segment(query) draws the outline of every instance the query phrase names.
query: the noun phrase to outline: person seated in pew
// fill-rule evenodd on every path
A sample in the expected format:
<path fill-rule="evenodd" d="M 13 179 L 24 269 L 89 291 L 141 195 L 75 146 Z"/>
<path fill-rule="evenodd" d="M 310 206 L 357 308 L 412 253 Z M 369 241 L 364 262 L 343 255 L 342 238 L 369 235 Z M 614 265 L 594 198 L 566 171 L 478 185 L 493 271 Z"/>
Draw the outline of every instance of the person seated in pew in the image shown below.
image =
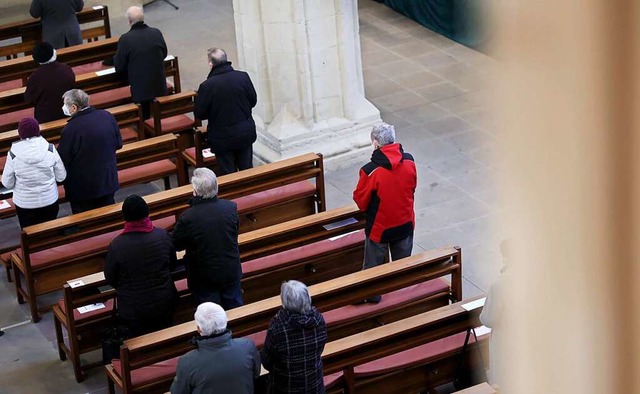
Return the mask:
<path fill-rule="evenodd" d="M 35 118 L 27 117 L 19 121 L 18 132 L 20 140 L 12 144 L 11 149 L 7 154 L 7 158 L 2 175 L 2 184 L 9 189 L 13 189 L 13 198 L 19 222 L 21 228 L 56 219 L 59 211 L 57 182 L 62 182 L 67 174 L 62 161 L 54 145 L 47 142 L 40 134 L 39 123 Z"/>
<path fill-rule="evenodd" d="M 134 194 L 127 197 L 122 206 L 122 212 L 125 223 L 123 232 L 112 241 L 108 249 L 104 271 L 106 282 L 116 289 L 118 315 L 122 322 L 128 329 L 131 336 L 138 336 L 172 326 L 174 310 L 177 305 L 178 294 L 170 272 L 177 262 L 176 254 L 170 237 L 165 229 L 154 227 L 149 217 L 149 210 L 144 198 Z"/>
<path fill-rule="evenodd" d="M 191 179 L 194 197 L 189 201 L 190 207 L 179 218 L 172 233 L 172 237 L 176 250 L 187 250 L 183 259 L 187 272 L 188 286 L 194 297 L 196 305 L 205 302 L 215 302 L 227 310 L 243 305 L 241 289 L 242 270 L 238 245 L 239 221 L 236 202 L 218 198 L 218 186 L 216 174 L 208 168 L 196 168 Z"/>
<path fill-rule="evenodd" d="M 112 114 L 105 110 L 95 109 L 89 106 L 89 97 L 87 93 L 78 89 L 73 89 L 63 93 L 63 111 L 66 115 L 71 117 L 62 131 L 58 150 L 68 172 L 64 185 L 67 199 L 70 203 L 71 209 L 74 214 L 113 204 L 115 203 L 114 194 L 119 188 L 118 173 L 116 157 L 116 151 L 122 147 L 122 139 L 117 121 Z"/>
<path fill-rule="evenodd" d="M 82 44 L 82 35 L 76 13 L 81 11 L 84 6 L 84 0 L 32 0 L 29 11 L 32 18 L 41 18 L 42 34 L 42 40 L 51 43 L 56 49 Z"/>
<path fill-rule="evenodd" d="M 264 345 L 261 351 L 262 364 L 269 372 L 269 393 L 273 394 L 288 393 L 313 393 L 318 394 L 325 393 L 323 374 L 323 365 L 321 357 L 327 338 L 326 324 L 322 315 L 311 304 L 311 299 L 306 285 L 299 281 L 291 280 L 284 282 L 281 286 L 281 299 L 283 308 L 277 312 L 276 316 L 270 321 Z"/>
<path fill-rule="evenodd" d="M 401 259 L 411 255 L 413 244 L 413 235 L 415 226 L 414 197 L 417 181 L 417 169 L 412 155 L 404 152 L 401 144 L 395 142 L 395 130 L 393 126 L 385 123 L 379 123 L 372 128 L 371 139 L 374 150 L 370 161 L 360 169 L 358 183 L 353 193 L 353 199 L 361 210 L 366 211 L 365 245 L 363 269 L 374 267 L 384 263 L 391 251 L 391 260 Z M 382 300 L 380 295 L 369 298 L 366 302 L 378 303 Z"/>
<path fill-rule="evenodd" d="M 245 338 L 234 339 L 230 330 L 227 329 L 227 316 L 222 307 L 214 303 L 206 302 L 199 305 L 194 316 L 199 336 L 193 339 L 197 349 L 192 350 L 180 358 L 176 369 L 176 375 L 170 389 L 171 394 L 206 393 L 244 394 L 254 394 L 254 380 L 260 375 L 261 369 L 260 355 L 252 341 Z"/>
<path fill-rule="evenodd" d="M 166 43 L 160 30 L 151 27 L 145 24 L 143 8 L 138 6 L 132 6 L 125 12 L 130 27 L 130 31 L 122 35 L 118 41 L 117 51 L 113 59 L 116 72 L 129 82 L 131 94 L 133 102 L 140 104 L 143 118 L 148 119 L 151 114 L 151 104 L 156 97 L 165 96 L 167 92 L 166 80 L 164 66 L 164 60 L 168 52 Z"/>
<path fill-rule="evenodd" d="M 51 44 L 45 42 L 37 44 L 34 48 L 32 56 L 35 61 L 40 64 L 39 68 L 28 77 L 26 84 L 25 95 L 25 101 L 34 105 L 34 117 L 41 123 L 47 122 L 64 118 L 65 115 L 61 109 L 63 104 L 62 95 L 67 91 L 75 88 L 75 75 L 72 68 L 66 64 L 57 61 L 57 56 L 56 51 Z"/>

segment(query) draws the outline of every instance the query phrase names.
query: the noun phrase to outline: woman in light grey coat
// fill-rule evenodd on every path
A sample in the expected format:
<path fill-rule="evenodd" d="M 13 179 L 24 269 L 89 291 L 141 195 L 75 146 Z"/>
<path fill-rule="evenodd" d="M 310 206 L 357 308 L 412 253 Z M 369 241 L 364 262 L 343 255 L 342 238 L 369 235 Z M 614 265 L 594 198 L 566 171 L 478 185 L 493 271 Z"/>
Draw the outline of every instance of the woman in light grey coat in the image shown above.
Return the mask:
<path fill-rule="evenodd" d="M 35 18 L 41 18 L 42 32 L 42 41 L 50 43 L 56 49 L 82 44 L 82 37 L 76 13 L 82 10 L 84 4 L 84 0 L 32 0 L 30 11 L 31 16 Z"/>

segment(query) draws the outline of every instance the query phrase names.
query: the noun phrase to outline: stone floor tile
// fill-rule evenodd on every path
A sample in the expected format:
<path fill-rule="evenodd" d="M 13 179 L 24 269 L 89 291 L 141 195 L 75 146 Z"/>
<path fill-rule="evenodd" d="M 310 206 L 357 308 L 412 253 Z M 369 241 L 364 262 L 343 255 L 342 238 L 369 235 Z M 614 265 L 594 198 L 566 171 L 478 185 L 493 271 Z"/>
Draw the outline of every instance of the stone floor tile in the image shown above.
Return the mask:
<path fill-rule="evenodd" d="M 496 181 L 496 171 L 490 168 L 478 169 L 480 170 L 465 173 L 447 178 L 452 182 L 459 187 L 469 193 L 478 193 L 492 188 Z"/>
<path fill-rule="evenodd" d="M 440 77 L 426 70 L 419 71 L 405 74 L 391 75 L 389 78 L 400 85 L 406 88 L 410 89 L 414 89 L 420 87 L 434 84 L 443 81 Z"/>
<path fill-rule="evenodd" d="M 445 81 L 427 86 L 419 87 L 415 88 L 414 91 L 429 102 L 437 102 L 461 95 L 466 93 L 461 89 L 452 83 L 450 82 Z"/>
<path fill-rule="evenodd" d="M 427 103 L 429 102 L 417 94 L 410 91 L 405 90 L 379 97 L 371 100 L 381 111 L 388 111 L 393 112 Z"/>
<path fill-rule="evenodd" d="M 399 57 L 399 56 L 388 50 L 383 48 L 384 49 L 380 49 L 366 53 L 366 55 L 363 55 L 363 66 L 368 68 L 369 67 L 376 67 L 389 64 L 389 63 L 394 64 L 397 62 L 404 60 Z M 377 70 L 384 70 L 385 66 L 381 68 L 374 68 Z M 393 69 L 390 64 L 388 69 Z"/>
<path fill-rule="evenodd" d="M 470 281 L 463 276 L 463 284 L 462 288 L 463 288 L 462 294 L 464 299 L 471 298 L 476 296 L 485 295 L 487 291 L 485 291 L 478 287 Z"/>
<path fill-rule="evenodd" d="M 432 171 L 421 169 L 419 173 L 419 180 L 415 195 L 415 205 L 421 207 L 428 207 L 463 197 L 468 194 L 462 189 L 451 182 Z"/>
<path fill-rule="evenodd" d="M 401 91 L 405 91 L 407 89 L 390 80 L 386 79 L 379 82 L 365 85 L 365 95 L 369 100 L 381 97 L 389 94 L 396 93 Z"/>
<path fill-rule="evenodd" d="M 412 40 L 406 43 L 395 46 L 390 49 L 393 52 L 403 57 L 410 58 L 418 57 L 430 52 L 438 50 L 439 49 L 425 41 L 418 41 Z"/>
<path fill-rule="evenodd" d="M 460 118 L 455 116 L 447 116 L 429 122 L 425 124 L 426 130 L 431 134 L 437 137 L 443 137 L 450 136 L 454 134 L 459 133 L 463 131 L 471 129 L 473 126 Z"/>
<path fill-rule="evenodd" d="M 400 116 L 396 113 L 390 112 L 381 112 L 381 119 L 387 123 L 395 126 L 396 130 L 403 127 L 407 127 L 414 126 L 412 122 Z"/>
<path fill-rule="evenodd" d="M 440 66 L 449 65 L 459 63 L 459 61 L 451 55 L 439 50 L 430 52 L 415 58 L 415 61 L 429 68 Z"/>
<path fill-rule="evenodd" d="M 448 116 L 447 111 L 443 110 L 439 106 L 432 104 L 423 104 L 425 105 L 416 106 L 401 110 L 395 112 L 396 115 L 414 124 L 418 124 L 422 125 L 428 122 Z"/>
<path fill-rule="evenodd" d="M 455 146 L 462 152 L 481 147 L 494 144 L 496 140 L 491 134 L 479 129 L 471 129 L 453 135 L 448 137 L 444 137 L 445 140 L 451 143 Z"/>
<path fill-rule="evenodd" d="M 442 228 L 449 227 L 465 222 L 488 216 L 491 214 L 490 208 L 484 203 L 468 195 L 461 195 L 460 198 L 450 200 L 424 208 L 416 212 L 416 220 L 420 219 L 423 224 L 417 232 L 423 232 L 436 231 Z M 436 219 L 437 215 L 440 218 Z"/>
<path fill-rule="evenodd" d="M 426 163 L 426 167 L 447 178 L 453 176 L 468 173 L 485 167 L 485 165 L 466 156 L 461 154 L 457 154 L 438 160 L 434 160 Z"/>

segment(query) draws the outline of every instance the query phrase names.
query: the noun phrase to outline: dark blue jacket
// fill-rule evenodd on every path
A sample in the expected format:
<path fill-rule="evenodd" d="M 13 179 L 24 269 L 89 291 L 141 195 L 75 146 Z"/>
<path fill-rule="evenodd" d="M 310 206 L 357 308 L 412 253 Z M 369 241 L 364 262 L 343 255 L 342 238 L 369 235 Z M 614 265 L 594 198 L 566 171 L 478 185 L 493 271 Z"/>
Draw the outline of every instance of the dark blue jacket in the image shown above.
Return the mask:
<path fill-rule="evenodd" d="M 88 107 L 88 108 L 73 115 L 69 120 L 62 132 L 58 150 L 67 171 L 67 177 L 64 182 L 66 197 L 69 201 L 84 201 L 104 196 L 113 193 L 119 189 L 116 155 L 116 151 L 122 147 L 122 140 L 118 125 L 114 117 L 109 112 Z"/>
<path fill-rule="evenodd" d="M 212 152 L 219 153 L 240 149 L 250 146 L 256 139 L 256 130 L 254 121 L 252 117 L 252 109 L 257 103 L 256 92 L 249 76 L 246 72 L 234 70 L 230 62 L 213 67 L 207 80 L 200 85 L 194 108 L 194 114 L 197 118 L 208 121 L 207 136 Z"/>

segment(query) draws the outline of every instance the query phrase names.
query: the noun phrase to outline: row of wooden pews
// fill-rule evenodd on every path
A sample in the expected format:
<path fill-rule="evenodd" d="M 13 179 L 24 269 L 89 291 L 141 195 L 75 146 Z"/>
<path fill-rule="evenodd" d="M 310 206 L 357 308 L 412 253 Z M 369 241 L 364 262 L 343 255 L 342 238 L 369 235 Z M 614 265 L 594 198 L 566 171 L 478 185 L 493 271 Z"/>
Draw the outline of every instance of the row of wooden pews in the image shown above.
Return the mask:
<path fill-rule="evenodd" d="M 32 49 L 37 43 L 42 41 L 41 26 L 39 19 L 30 19 L 0 26 L 0 58 L 13 59 L 30 54 Z M 109 18 L 108 7 L 103 5 L 97 5 L 90 8 L 85 8 L 76 14 L 80 27 L 83 40 L 90 42 L 96 41 L 102 37 L 107 38 L 111 38 L 111 31 Z"/>
<path fill-rule="evenodd" d="M 106 250 L 110 242 L 122 229 L 121 203 L 22 229 L 20 248 L 9 254 L 14 275 L 18 303 L 28 302 L 34 323 L 40 320 L 37 297 L 60 290 L 68 279 L 101 271 Z M 220 197 L 234 200 L 238 204 L 241 231 L 247 231 L 304 216 L 325 210 L 322 156 L 317 154 L 309 154 L 224 176 L 218 179 Z M 151 215 L 158 227 L 172 228 L 177 216 L 188 207 L 188 201 L 192 194 L 191 186 L 187 185 L 145 196 Z"/>

